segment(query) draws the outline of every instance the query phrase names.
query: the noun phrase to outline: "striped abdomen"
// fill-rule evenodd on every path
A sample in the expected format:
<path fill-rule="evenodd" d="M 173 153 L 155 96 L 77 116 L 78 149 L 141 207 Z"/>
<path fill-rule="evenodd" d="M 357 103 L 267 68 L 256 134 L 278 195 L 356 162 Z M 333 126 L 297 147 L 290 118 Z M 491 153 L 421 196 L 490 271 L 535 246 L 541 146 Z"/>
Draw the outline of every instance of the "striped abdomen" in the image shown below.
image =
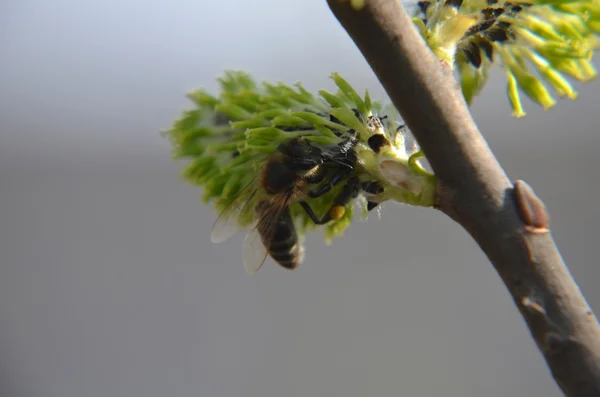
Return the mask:
<path fill-rule="evenodd" d="M 300 243 L 288 206 L 280 212 L 277 219 L 268 218 L 272 216 L 276 216 L 276 214 L 269 214 L 269 206 L 268 202 L 261 202 L 257 207 L 257 212 L 259 215 L 259 219 L 264 219 L 257 227 L 263 243 L 271 257 L 279 264 L 283 267 L 289 269 L 294 269 L 303 261 L 304 251 L 303 247 Z"/>

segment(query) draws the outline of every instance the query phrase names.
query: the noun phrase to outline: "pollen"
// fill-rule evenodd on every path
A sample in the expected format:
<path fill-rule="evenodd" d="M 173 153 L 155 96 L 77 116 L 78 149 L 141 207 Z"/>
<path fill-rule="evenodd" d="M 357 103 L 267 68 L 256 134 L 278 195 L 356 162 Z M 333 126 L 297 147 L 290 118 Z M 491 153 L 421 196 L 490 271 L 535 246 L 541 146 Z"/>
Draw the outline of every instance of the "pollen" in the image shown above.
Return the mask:
<path fill-rule="evenodd" d="M 337 206 L 333 206 L 330 210 L 330 215 L 333 220 L 337 220 L 341 218 L 344 215 L 345 211 L 345 207 L 340 205 L 335 205 Z"/>

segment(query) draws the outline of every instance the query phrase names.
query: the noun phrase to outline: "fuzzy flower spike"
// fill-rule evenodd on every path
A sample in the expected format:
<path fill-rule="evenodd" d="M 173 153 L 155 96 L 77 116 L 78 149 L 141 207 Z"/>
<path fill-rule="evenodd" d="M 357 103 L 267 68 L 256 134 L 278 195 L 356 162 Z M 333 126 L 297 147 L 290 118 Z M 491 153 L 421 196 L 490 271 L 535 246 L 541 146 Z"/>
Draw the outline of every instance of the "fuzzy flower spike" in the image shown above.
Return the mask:
<path fill-rule="evenodd" d="M 356 206 L 363 216 L 380 203 L 389 200 L 420 206 L 434 206 L 436 178 L 419 164 L 420 151 L 409 153 L 405 144 L 406 128 L 396 121 L 396 114 L 370 99 L 367 92 L 363 98 L 338 74 L 331 75 L 339 91 L 334 94 L 321 90 L 318 97 L 310 93 L 299 84 L 292 87 L 281 83 L 257 85 L 246 73 L 228 72 L 220 81 L 221 91 L 218 97 L 199 89 L 188 96 L 196 107 L 184 112 L 167 133 L 172 142 L 175 158 L 189 160 L 184 172 L 185 179 L 203 188 L 203 202 L 212 202 L 218 214 L 234 214 L 234 221 L 240 229 L 252 227 L 257 221 L 255 209 L 259 202 L 272 199 L 265 188 L 264 170 L 270 159 L 290 151 L 290 142 L 318 155 L 316 160 L 332 171 L 319 181 L 307 183 L 312 192 L 320 190 L 325 194 L 296 196 L 287 203 L 297 231 L 301 239 L 307 230 L 317 227 L 301 202 L 308 204 L 317 218 L 329 220 L 324 224 L 326 242 L 330 244 L 334 237 L 342 235 L 353 219 Z M 351 182 L 355 184 L 348 201 L 340 199 Z M 291 163 L 304 164 L 305 160 L 292 154 L 285 158 Z"/>
<path fill-rule="evenodd" d="M 413 19 L 433 52 L 443 61 L 455 68 L 459 75 L 464 96 L 469 103 L 481 90 L 487 80 L 490 66 L 497 60 L 501 60 L 507 79 L 507 91 L 514 117 L 525 116 L 520 97 L 520 90 L 546 110 L 556 103 L 547 87 L 551 86 L 559 96 L 574 99 L 577 95 L 566 76 L 582 81 L 592 80 L 597 73 L 592 63 L 593 52 L 598 46 L 598 35 L 600 31 L 600 0 L 541 0 L 519 1 L 489 0 L 439 0 L 435 2 L 419 0 L 417 15 Z"/>

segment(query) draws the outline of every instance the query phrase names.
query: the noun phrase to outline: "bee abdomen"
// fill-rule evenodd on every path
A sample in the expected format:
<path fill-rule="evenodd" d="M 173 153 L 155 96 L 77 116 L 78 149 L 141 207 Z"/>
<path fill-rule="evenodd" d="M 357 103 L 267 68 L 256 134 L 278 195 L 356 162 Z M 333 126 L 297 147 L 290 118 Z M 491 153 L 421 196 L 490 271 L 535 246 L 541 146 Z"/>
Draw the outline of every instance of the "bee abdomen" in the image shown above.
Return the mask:
<path fill-rule="evenodd" d="M 263 223 L 259 223 L 258 228 L 262 241 L 270 256 L 281 266 L 288 269 L 295 269 L 303 260 L 304 248 L 299 242 L 298 235 L 292 218 L 289 210 L 286 206 L 277 217 L 270 222 Z M 258 204 L 256 209 L 259 217 L 277 216 L 268 214 L 269 206 L 267 201 L 263 201 Z"/>
<path fill-rule="evenodd" d="M 282 214 L 277 226 L 276 231 L 268 245 L 268 249 L 271 256 L 274 260 L 282 266 L 289 269 L 294 269 L 302 262 L 303 256 L 302 248 L 299 243 L 296 230 L 288 211 L 287 211 L 283 214 Z"/>
<path fill-rule="evenodd" d="M 290 247 L 288 245 L 285 249 L 279 250 L 273 250 L 269 253 L 273 259 L 284 268 L 293 269 L 299 266 L 303 260 L 304 252 L 303 248 L 300 244 L 296 243 Z"/>

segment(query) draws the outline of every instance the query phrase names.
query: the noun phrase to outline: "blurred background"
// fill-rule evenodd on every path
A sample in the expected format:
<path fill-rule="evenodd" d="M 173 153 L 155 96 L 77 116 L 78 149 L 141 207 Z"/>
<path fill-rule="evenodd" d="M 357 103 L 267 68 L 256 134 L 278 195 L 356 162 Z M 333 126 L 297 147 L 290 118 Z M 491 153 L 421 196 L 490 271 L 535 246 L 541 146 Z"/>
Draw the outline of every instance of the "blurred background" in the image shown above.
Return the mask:
<path fill-rule="evenodd" d="M 501 281 L 471 238 L 457 225 L 438 212 L 394 204 L 384 205 L 382 218 L 355 224 L 328 248 L 319 233 L 308 236 L 306 262 L 293 274 L 268 261 L 256 277 L 245 274 L 241 260 L 242 234 L 221 245 L 210 244 L 210 229 L 217 215 L 199 201 L 200 191 L 179 179 L 181 165 L 172 162 L 169 142 L 159 135 L 189 104 L 183 94 L 199 86 L 214 90 L 223 69 L 244 69 L 260 80 L 302 82 L 311 90 L 334 87 L 328 76 L 336 70 L 360 91 L 368 88 L 374 98 L 386 98 L 382 88 L 323 0 L 284 3 L 276 0 L 231 1 L 71 0 L 6 0 L 0 6 L 0 393 L 11 397 L 314 396 L 561 396 Z M 547 113 L 526 101 L 527 118 L 511 119 L 500 69 L 472 108 L 480 128 L 512 179 L 526 179 L 546 203 L 552 215 L 553 234 L 565 259 L 593 308 L 600 308 L 596 247 L 599 222 L 597 160 L 600 141 L 596 120 L 600 96 L 597 83 L 576 86 L 581 95 L 576 102 L 564 101 Z"/>

